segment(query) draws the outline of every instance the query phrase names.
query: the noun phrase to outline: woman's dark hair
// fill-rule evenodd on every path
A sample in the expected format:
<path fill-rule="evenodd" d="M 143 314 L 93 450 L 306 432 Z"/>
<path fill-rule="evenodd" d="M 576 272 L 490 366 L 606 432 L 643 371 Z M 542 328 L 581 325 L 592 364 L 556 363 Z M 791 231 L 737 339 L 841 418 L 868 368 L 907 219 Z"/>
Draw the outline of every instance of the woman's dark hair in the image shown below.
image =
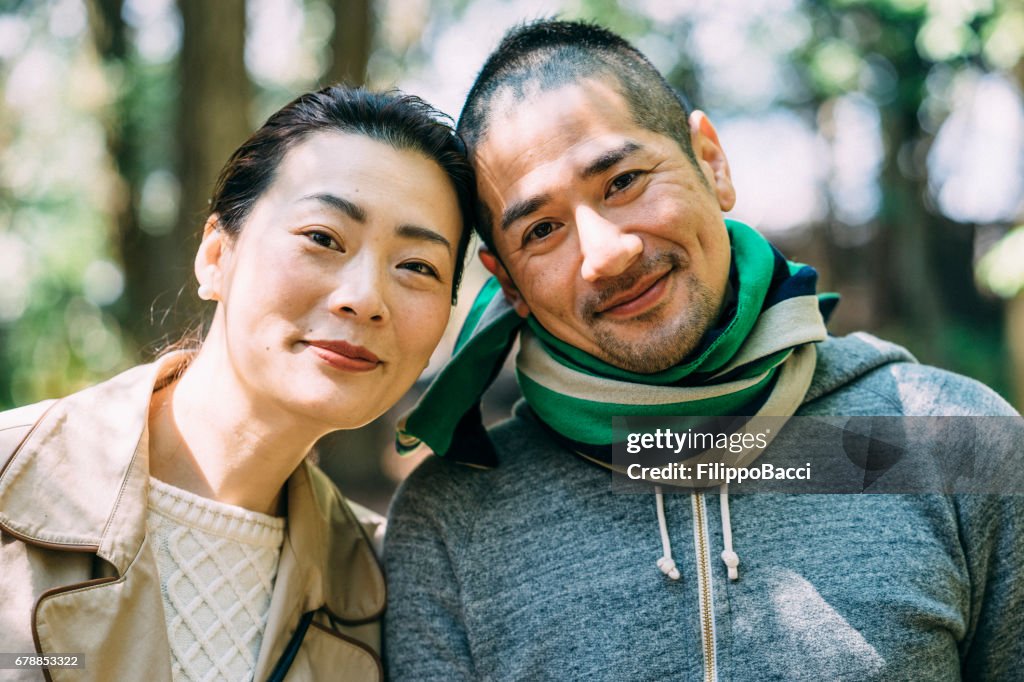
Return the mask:
<path fill-rule="evenodd" d="M 389 145 L 398 150 L 413 150 L 436 162 L 449 178 L 455 192 L 463 222 L 463 229 L 457 248 L 451 300 L 454 304 L 463 272 L 465 256 L 471 236 L 475 202 L 475 179 L 461 139 L 455 134 L 451 119 L 417 97 L 394 91 L 379 93 L 337 85 L 300 96 L 275 113 L 234 152 L 221 171 L 210 201 L 210 214 L 217 214 L 220 227 L 230 235 L 237 235 L 256 202 L 272 183 L 279 165 L 287 151 L 315 133 L 332 131 L 361 135 Z"/>

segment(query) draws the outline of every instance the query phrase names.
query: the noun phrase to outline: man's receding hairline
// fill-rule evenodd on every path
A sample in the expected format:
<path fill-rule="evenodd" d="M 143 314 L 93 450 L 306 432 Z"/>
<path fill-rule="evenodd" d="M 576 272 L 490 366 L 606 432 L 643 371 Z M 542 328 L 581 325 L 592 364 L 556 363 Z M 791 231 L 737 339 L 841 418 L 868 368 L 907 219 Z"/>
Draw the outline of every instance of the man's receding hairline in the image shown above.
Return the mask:
<path fill-rule="evenodd" d="M 543 83 L 539 76 L 533 76 L 526 83 L 528 87 L 533 87 L 532 91 L 522 99 L 515 100 L 516 88 L 511 82 L 501 82 L 482 102 L 478 114 L 480 122 L 472 139 L 465 139 L 470 162 L 476 164 L 477 151 L 486 141 L 491 129 L 491 123 L 501 114 L 509 115 L 527 105 L 529 101 L 544 94 L 564 88 L 575 87 L 584 87 L 589 80 L 601 86 L 607 83 L 599 77 L 600 71 L 595 71 L 576 81 L 569 79 L 563 82 Z M 621 99 L 634 123 L 643 128 L 648 129 L 638 118 L 637 113 L 631 103 L 622 80 L 618 73 L 606 66 L 603 74 L 613 76 L 615 83 L 611 87 Z M 503 97 L 512 97 L 514 106 L 502 107 L 500 112 L 495 111 L 495 104 Z"/>

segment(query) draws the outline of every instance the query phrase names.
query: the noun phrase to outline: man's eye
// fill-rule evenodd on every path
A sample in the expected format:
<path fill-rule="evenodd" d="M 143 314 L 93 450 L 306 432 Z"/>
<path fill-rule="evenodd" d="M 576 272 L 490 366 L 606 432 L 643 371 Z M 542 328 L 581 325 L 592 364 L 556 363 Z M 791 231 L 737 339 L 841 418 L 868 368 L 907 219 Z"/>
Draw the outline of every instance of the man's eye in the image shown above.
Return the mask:
<path fill-rule="evenodd" d="M 441 279 L 436 269 L 426 263 L 418 261 L 411 261 L 400 265 L 401 268 L 432 277 L 436 279 Z"/>
<path fill-rule="evenodd" d="M 555 227 L 553 223 L 549 222 L 542 222 L 535 225 L 526 232 L 524 242 L 527 242 L 538 239 L 542 239 L 554 231 Z"/>
<path fill-rule="evenodd" d="M 639 171 L 632 171 L 618 176 L 611 181 L 611 190 L 610 194 L 616 192 L 624 190 L 634 183 L 639 175 Z"/>
<path fill-rule="evenodd" d="M 342 249 L 336 240 L 327 233 L 320 231 L 312 231 L 305 234 L 307 237 L 316 244 L 325 248 L 341 251 Z"/>

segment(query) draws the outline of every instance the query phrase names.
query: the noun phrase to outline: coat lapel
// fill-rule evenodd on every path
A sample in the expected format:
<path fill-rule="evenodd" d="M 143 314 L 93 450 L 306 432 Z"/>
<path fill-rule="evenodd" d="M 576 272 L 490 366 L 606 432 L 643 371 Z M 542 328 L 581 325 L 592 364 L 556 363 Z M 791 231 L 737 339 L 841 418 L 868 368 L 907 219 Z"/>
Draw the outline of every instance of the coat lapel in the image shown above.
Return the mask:
<path fill-rule="evenodd" d="M 383 575 L 366 533 L 326 475 L 304 462 L 288 480 L 288 527 L 280 561 L 266 629 L 257 662 L 255 680 L 266 679 L 282 654 L 303 613 L 323 610 L 307 632 L 289 676 L 298 679 L 329 679 L 344 669 L 349 679 L 379 679 L 381 675 L 379 657 L 364 642 L 371 641 L 379 651 L 379 639 L 374 622 L 381 618 L 387 600 Z M 337 620 L 339 627 L 332 627 L 328 614 Z M 345 634 L 350 628 L 358 638 Z M 360 631 L 359 624 L 372 623 Z M 300 675 L 300 671 L 309 671 L 309 676 Z"/>
<path fill-rule="evenodd" d="M 44 653 L 80 653 L 84 655 L 85 669 L 53 669 L 50 673 L 52 680 L 146 680 L 150 682 L 171 682 L 170 649 L 155 562 L 138 561 L 120 577 L 101 578 L 48 591 L 39 599 L 33 619 L 34 633 L 39 650 Z"/>

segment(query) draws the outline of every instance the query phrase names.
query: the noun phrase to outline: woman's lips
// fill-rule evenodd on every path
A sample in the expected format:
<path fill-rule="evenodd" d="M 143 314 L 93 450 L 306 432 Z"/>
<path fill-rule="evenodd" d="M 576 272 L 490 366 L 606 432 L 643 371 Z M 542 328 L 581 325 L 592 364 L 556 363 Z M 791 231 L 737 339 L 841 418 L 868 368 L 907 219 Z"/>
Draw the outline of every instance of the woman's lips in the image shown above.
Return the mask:
<path fill-rule="evenodd" d="M 379 358 L 366 348 L 348 343 L 344 341 L 324 340 L 312 340 L 306 342 L 311 350 L 321 359 L 331 366 L 342 371 L 355 372 L 367 372 L 375 369 L 382 364 Z"/>
<path fill-rule="evenodd" d="M 617 318 L 633 317 L 648 311 L 658 304 L 668 289 L 668 278 L 672 271 L 671 269 L 653 281 L 642 283 L 631 291 L 619 297 L 609 306 L 600 311 L 599 315 Z"/>

